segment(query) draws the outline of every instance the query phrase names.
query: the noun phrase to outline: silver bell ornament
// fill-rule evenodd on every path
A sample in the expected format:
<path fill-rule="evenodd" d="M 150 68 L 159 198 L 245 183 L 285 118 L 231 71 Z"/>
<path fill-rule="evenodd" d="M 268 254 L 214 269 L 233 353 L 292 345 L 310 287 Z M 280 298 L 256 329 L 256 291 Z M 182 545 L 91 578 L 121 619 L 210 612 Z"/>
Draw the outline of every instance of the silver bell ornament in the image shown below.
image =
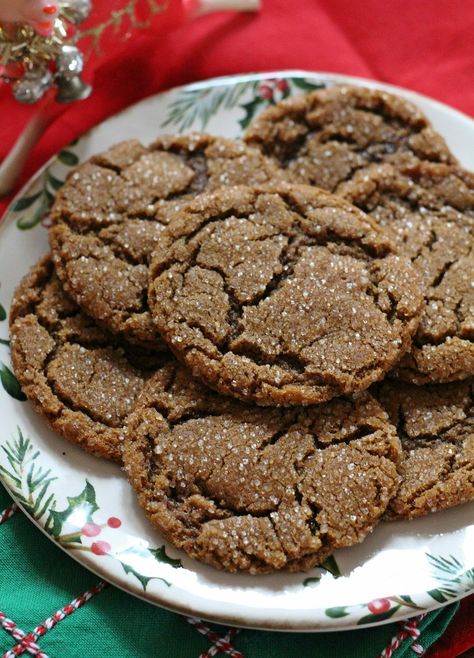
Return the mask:
<path fill-rule="evenodd" d="M 83 69 L 83 56 L 77 47 L 68 45 L 64 45 L 60 53 L 56 59 L 56 84 L 58 91 L 56 98 L 57 102 L 66 103 L 87 98 L 91 92 L 92 88 L 81 80 L 80 75 Z"/>
<path fill-rule="evenodd" d="M 52 83 L 53 76 L 48 68 L 36 68 L 26 72 L 22 77 L 13 84 L 13 93 L 16 100 L 22 103 L 31 104 L 36 102 L 41 99 Z"/>
<path fill-rule="evenodd" d="M 75 44 L 80 37 L 80 32 L 74 27 L 87 18 L 91 10 L 91 0 L 59 0 L 56 13 L 49 23 L 48 32 L 40 32 L 30 23 L 0 23 L 0 78 L 12 83 L 15 99 L 23 103 L 33 103 L 41 99 L 49 88 L 54 86 L 58 88 L 57 101 L 68 102 L 85 98 L 91 93 L 91 87 L 83 82 L 79 77 L 83 69 L 83 56 Z M 24 73 L 16 74 L 13 82 L 4 71 L 15 68 L 23 68 Z"/>
<path fill-rule="evenodd" d="M 92 87 L 84 82 L 78 75 L 73 77 L 58 77 L 56 80 L 56 84 L 58 91 L 56 97 L 56 101 L 60 103 L 68 103 L 85 99 L 89 96 L 92 90 Z"/>
<path fill-rule="evenodd" d="M 76 25 L 77 25 L 83 21 L 89 16 L 91 9 L 91 0 L 65 0 L 60 3 L 60 10 L 67 20 Z"/>
<path fill-rule="evenodd" d="M 82 54 L 76 46 L 64 45 L 62 48 L 60 53 L 57 57 L 55 62 L 57 75 L 61 77 L 73 77 L 79 75 L 83 69 L 84 63 Z"/>

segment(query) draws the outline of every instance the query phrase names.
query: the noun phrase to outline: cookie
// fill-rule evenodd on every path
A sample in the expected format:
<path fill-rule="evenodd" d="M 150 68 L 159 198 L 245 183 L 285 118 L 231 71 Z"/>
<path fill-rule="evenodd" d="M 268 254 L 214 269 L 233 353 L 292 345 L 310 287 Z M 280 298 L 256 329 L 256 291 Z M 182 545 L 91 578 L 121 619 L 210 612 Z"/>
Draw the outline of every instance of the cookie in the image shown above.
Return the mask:
<path fill-rule="evenodd" d="M 281 185 L 270 190 L 239 186 L 201 195 L 188 203 L 161 234 L 152 262 L 149 301 L 158 328 L 174 353 L 205 383 L 223 393 L 265 405 L 292 405 L 317 403 L 364 388 L 384 375 L 409 347 L 419 320 L 422 298 L 420 280 L 408 258 L 397 256 L 391 242 L 374 221 L 340 198 L 308 186 Z"/>
<path fill-rule="evenodd" d="M 261 149 L 263 153 L 270 156 L 298 182 L 314 185 L 330 191 L 335 191 L 340 183 L 351 178 L 356 170 L 369 164 L 400 157 L 416 158 L 437 162 L 456 162 L 443 139 L 434 131 L 426 117 L 416 106 L 400 97 L 380 90 L 343 85 L 315 91 L 309 94 L 287 99 L 266 110 L 251 124 L 244 138 L 247 143 Z"/>
<path fill-rule="evenodd" d="M 359 172 L 348 182 L 340 187 L 338 193 L 370 215 L 386 230 L 390 231 L 401 252 L 408 256 L 421 272 L 426 292 L 422 316 L 412 349 L 400 362 L 393 374 L 399 378 L 418 384 L 461 380 L 474 375 L 474 175 L 456 166 L 423 162 L 408 166 L 376 165 Z"/>
<path fill-rule="evenodd" d="M 125 469 L 149 520 L 172 543 L 194 558 L 226 571 L 245 571 L 256 574 L 278 570 L 301 571 L 317 565 L 336 549 L 361 542 L 377 523 L 398 486 L 396 464 L 400 457 L 400 444 L 386 414 L 370 394 L 363 392 L 353 399 L 338 399 L 320 407 L 281 409 L 248 406 L 210 391 L 199 383 L 180 365 L 169 363 L 149 380 L 131 416 L 123 453 Z"/>
<path fill-rule="evenodd" d="M 474 499 L 474 379 L 462 382 L 419 386 L 402 382 L 384 382 L 377 393 L 377 397 L 388 413 L 392 422 L 396 427 L 403 447 L 403 457 L 399 469 L 402 480 L 399 490 L 390 503 L 387 514 L 388 518 L 413 518 L 461 504 Z"/>
<path fill-rule="evenodd" d="M 148 261 L 168 215 L 161 212 L 163 204 L 176 203 L 178 199 L 227 184 L 248 183 L 263 183 L 285 175 L 257 150 L 227 139 L 197 133 L 179 137 L 162 137 L 147 149 L 135 140 L 120 143 L 82 165 L 71 175 L 58 194 L 52 210 L 53 227 L 50 231 L 50 243 L 56 270 L 67 292 L 84 311 L 114 333 L 121 335 L 129 341 L 149 348 L 166 349 L 151 320 L 147 303 Z"/>
<path fill-rule="evenodd" d="M 146 363 L 154 370 L 157 360 L 135 348 L 126 349 L 90 319 L 67 297 L 54 273 L 50 257 L 44 257 L 23 280 L 15 293 L 10 313 L 11 353 L 15 374 L 35 410 L 46 419 L 51 428 L 65 438 L 91 453 L 112 460 L 121 461 L 121 447 L 128 415 L 150 372 L 144 368 Z"/>

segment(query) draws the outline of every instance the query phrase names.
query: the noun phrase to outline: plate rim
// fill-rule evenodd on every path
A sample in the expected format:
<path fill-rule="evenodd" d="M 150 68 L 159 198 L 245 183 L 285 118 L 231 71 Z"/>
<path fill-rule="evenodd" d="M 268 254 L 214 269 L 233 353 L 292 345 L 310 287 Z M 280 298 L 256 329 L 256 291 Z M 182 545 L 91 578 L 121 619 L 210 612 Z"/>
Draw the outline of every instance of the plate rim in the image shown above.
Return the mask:
<path fill-rule="evenodd" d="M 77 555 L 67 550 L 56 541 L 41 524 L 26 511 L 13 490 L 0 474 L 1 482 L 29 520 L 56 546 L 81 565 L 99 577 L 125 592 L 143 601 L 182 615 L 196 616 L 212 623 L 228 624 L 249 629 L 280 632 L 332 632 L 370 628 L 403 620 L 428 612 L 434 611 L 458 601 L 474 592 L 474 588 L 456 596 L 443 603 L 423 599 L 423 604 L 429 604 L 414 614 L 403 612 L 386 619 L 362 625 L 355 623 L 344 625 L 328 624 L 329 619 L 323 618 L 319 621 L 307 622 L 286 621 L 286 626 L 280 621 L 268 619 L 260 624 L 255 624 L 250 621 L 251 610 L 231 614 L 225 613 L 209 616 L 189 605 L 183 606 L 176 602 L 171 603 L 159 593 L 155 591 L 149 595 L 148 591 L 142 592 L 128 577 L 118 578 L 115 574 L 87 555 Z M 169 88 L 147 96 L 110 116 L 78 136 L 77 141 L 93 134 L 95 130 L 107 123 L 156 98 L 181 91 L 235 85 L 241 83 L 276 78 L 305 78 L 327 80 L 333 82 L 369 86 L 400 94 L 415 103 L 420 99 L 464 122 L 469 122 L 474 130 L 474 119 L 467 114 L 434 98 L 406 88 L 368 78 L 323 71 L 311 71 L 303 69 L 278 69 L 269 71 L 219 76 Z M 59 150 L 37 169 L 13 197 L 0 218 L 0 240 L 6 227 L 10 225 L 13 217 L 7 218 L 13 211 L 14 204 L 41 177 L 45 170 L 57 161 Z M 323 612 L 322 607 L 316 607 L 313 612 Z M 426 592 L 421 592 L 419 597 L 426 596 Z"/>
<path fill-rule="evenodd" d="M 151 94 L 109 116 L 85 131 L 76 136 L 76 140 L 82 139 L 104 124 L 119 117 L 140 105 L 162 95 L 185 89 L 196 89 L 219 86 L 223 84 L 229 84 L 278 77 L 301 77 L 328 78 L 336 80 L 342 84 L 348 82 L 359 86 L 363 84 L 385 89 L 392 92 L 410 96 L 414 101 L 418 98 L 435 105 L 440 109 L 447 111 L 462 120 L 474 123 L 474 117 L 435 98 L 408 88 L 361 76 L 353 76 L 335 72 L 321 71 L 312 71 L 304 69 L 278 69 L 266 71 L 250 73 L 233 74 L 218 76 L 180 85 L 176 85 Z M 31 184 L 35 180 L 52 164 L 57 160 L 58 151 L 54 154 L 44 163 L 37 168 L 30 177 L 19 189 L 14 195 L 0 217 L 0 231 L 6 223 L 5 220 L 15 202 Z M 69 144 L 64 144 L 61 148 L 66 148 Z"/>

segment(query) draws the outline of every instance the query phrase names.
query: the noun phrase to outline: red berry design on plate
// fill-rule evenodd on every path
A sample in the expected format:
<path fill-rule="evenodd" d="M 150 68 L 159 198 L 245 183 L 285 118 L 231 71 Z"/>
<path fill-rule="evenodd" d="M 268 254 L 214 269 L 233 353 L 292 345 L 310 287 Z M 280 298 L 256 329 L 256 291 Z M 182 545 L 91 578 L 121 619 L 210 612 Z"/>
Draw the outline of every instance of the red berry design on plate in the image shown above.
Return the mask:
<path fill-rule="evenodd" d="M 100 534 L 101 530 L 101 527 L 95 523 L 91 522 L 90 523 L 86 523 L 81 530 L 81 534 L 82 534 L 88 537 L 94 537 Z"/>
<path fill-rule="evenodd" d="M 273 97 L 273 91 L 271 87 L 267 84 L 261 84 L 259 88 L 259 94 L 263 99 L 267 100 L 271 100 Z"/>
<path fill-rule="evenodd" d="M 104 541 L 98 541 L 92 543 L 91 548 L 92 553 L 99 556 L 107 555 L 111 550 L 111 547 L 109 543 Z"/>
<path fill-rule="evenodd" d="M 107 525 L 111 528 L 115 529 L 120 527 L 122 524 L 121 520 L 119 518 L 115 517 L 109 517 L 107 521 Z"/>
<path fill-rule="evenodd" d="M 281 79 L 280 79 L 276 81 L 276 86 L 280 91 L 284 92 L 288 91 L 289 87 L 287 80 Z"/>
<path fill-rule="evenodd" d="M 391 606 L 390 600 L 386 598 L 373 599 L 368 605 L 368 608 L 371 613 L 376 614 L 382 614 L 388 612 Z"/>

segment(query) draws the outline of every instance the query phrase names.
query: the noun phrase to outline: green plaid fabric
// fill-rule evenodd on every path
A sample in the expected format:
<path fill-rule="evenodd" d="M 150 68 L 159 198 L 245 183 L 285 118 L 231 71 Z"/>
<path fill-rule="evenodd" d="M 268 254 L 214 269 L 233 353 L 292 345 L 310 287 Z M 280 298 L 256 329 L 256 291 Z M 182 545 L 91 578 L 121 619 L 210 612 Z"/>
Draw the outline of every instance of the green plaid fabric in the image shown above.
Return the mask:
<path fill-rule="evenodd" d="M 39 658 L 106 658 L 118 656 L 125 658 L 165 657 L 170 658 L 210 658 L 214 656 L 231 656 L 235 658 L 281 658 L 285 657 L 318 658 L 366 658 L 415 657 L 428 648 L 443 633 L 458 608 L 457 602 L 407 625 L 402 622 L 358 631 L 330 633 L 277 633 L 234 629 L 189 619 L 143 602 L 113 587 L 100 585 L 98 577 L 84 569 L 47 539 L 21 512 L 11 513 L 12 500 L 0 485 L 0 624 L 0 651 L 4 658 L 13 658 L 17 655 L 35 655 Z"/>

